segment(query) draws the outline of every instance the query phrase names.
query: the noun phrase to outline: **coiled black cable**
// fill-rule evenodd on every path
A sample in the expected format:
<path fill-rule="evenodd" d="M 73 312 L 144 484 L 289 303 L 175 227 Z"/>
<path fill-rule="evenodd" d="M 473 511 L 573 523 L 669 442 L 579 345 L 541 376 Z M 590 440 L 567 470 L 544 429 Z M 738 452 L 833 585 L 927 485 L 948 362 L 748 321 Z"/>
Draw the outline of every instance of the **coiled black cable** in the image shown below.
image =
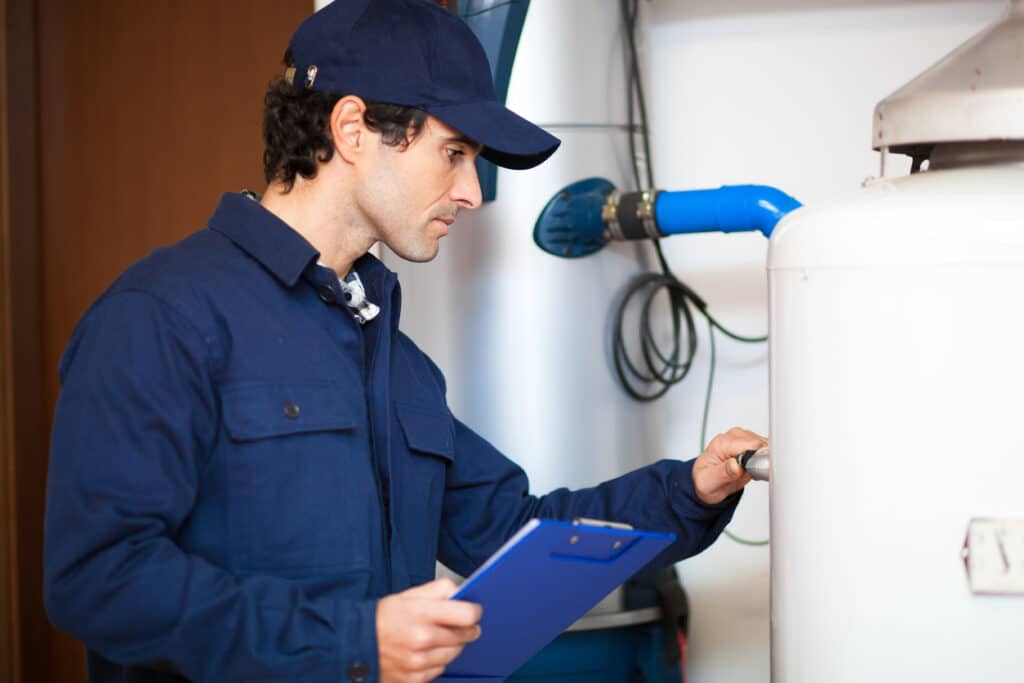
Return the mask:
<path fill-rule="evenodd" d="M 665 394 L 670 387 L 684 379 L 690 371 L 697 347 L 694 316 L 688 302 L 692 302 L 700 309 L 704 303 L 689 287 L 670 274 L 646 273 L 638 276 L 629 284 L 616 310 L 612 343 L 614 368 L 621 386 L 634 399 L 642 402 L 653 401 Z M 672 326 L 672 343 L 667 353 L 663 352 L 656 341 L 651 322 L 651 313 L 655 299 L 662 290 L 666 291 L 669 300 Z M 639 349 L 643 362 L 642 366 L 632 361 L 626 348 L 624 333 L 626 311 L 637 296 L 641 302 L 639 328 Z M 681 342 L 685 327 L 686 350 L 684 354 Z M 652 388 L 646 390 L 642 387 L 635 386 L 638 382 Z"/>
<path fill-rule="evenodd" d="M 615 371 L 622 387 L 635 400 L 647 402 L 660 398 L 674 385 L 682 381 L 690 371 L 697 347 L 694 309 L 707 320 L 711 356 L 701 424 L 700 451 L 706 447 L 706 433 L 717 359 L 715 337 L 716 330 L 736 341 L 747 343 L 767 342 L 768 336 L 746 336 L 737 334 L 725 328 L 708 312 L 706 302 L 691 288 L 676 277 L 669 267 L 658 240 L 652 240 L 662 273 L 642 273 L 630 283 L 618 305 L 612 330 L 612 349 Z M 655 188 L 654 183 L 646 109 L 640 76 L 635 34 L 639 0 L 621 0 L 621 7 L 629 53 L 627 108 L 630 153 L 636 188 Z M 672 342 L 668 352 L 663 352 L 655 340 L 651 314 L 655 299 L 663 291 L 667 294 L 672 324 Z M 639 344 L 643 365 L 639 366 L 631 360 L 626 348 L 624 331 L 626 310 L 636 297 L 641 297 Z M 647 184 L 642 183 L 636 151 L 634 97 L 641 117 L 639 129 L 642 137 Z M 735 542 L 749 546 L 766 546 L 771 540 L 751 540 L 743 538 L 726 529 L 722 532 Z M 651 387 L 647 391 L 636 383 Z"/>
<path fill-rule="evenodd" d="M 621 386 L 635 400 L 645 402 L 656 400 L 688 375 L 697 349 L 695 313 L 704 316 L 709 324 L 709 335 L 716 329 L 734 340 L 747 343 L 765 342 L 768 336 L 743 336 L 726 329 L 708 312 L 706 302 L 691 288 L 676 277 L 669 267 L 658 240 L 652 240 L 662 272 L 641 274 L 630 282 L 618 304 L 612 329 L 612 352 L 614 369 Z M 637 189 L 655 187 L 646 106 L 640 75 L 640 68 L 635 36 L 639 0 L 620 0 L 620 4 L 628 47 L 627 108 L 630 153 L 634 179 Z M 656 341 L 652 321 L 652 311 L 656 298 L 663 292 L 667 295 L 672 331 L 671 342 L 666 351 Z M 626 311 L 634 301 L 640 301 L 639 340 L 639 353 L 642 363 L 631 359 L 625 340 L 625 325 Z M 641 135 L 647 183 L 643 183 L 637 154 L 635 134 L 638 129 Z M 714 370 L 713 366 L 709 377 L 708 402 Z M 706 402 L 704 420 L 706 424 L 708 403 Z M 635 118 L 638 109 L 640 118 L 639 125 Z"/>

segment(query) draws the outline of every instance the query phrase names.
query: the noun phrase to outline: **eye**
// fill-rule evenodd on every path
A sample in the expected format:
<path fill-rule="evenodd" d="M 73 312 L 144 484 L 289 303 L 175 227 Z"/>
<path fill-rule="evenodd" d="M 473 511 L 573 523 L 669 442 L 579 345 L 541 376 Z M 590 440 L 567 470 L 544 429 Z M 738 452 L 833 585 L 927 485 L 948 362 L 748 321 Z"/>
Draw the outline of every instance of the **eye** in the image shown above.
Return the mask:
<path fill-rule="evenodd" d="M 465 153 L 462 149 L 456 148 L 445 148 L 445 153 L 449 161 L 453 163 L 457 160 L 458 157 L 464 155 Z"/>

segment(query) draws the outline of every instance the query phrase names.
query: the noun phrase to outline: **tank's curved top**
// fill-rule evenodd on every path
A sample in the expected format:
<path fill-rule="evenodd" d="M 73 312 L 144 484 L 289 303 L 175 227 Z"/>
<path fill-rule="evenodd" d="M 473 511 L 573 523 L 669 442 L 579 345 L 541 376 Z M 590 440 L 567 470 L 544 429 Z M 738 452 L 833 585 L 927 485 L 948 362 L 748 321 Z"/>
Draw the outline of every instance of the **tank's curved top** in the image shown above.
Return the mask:
<path fill-rule="evenodd" d="M 768 259 L 769 272 L 788 269 L 980 265 L 1024 267 L 1024 162 L 920 173 L 905 177 L 877 180 L 830 202 L 815 203 L 792 212 L 779 223 L 771 236 Z"/>

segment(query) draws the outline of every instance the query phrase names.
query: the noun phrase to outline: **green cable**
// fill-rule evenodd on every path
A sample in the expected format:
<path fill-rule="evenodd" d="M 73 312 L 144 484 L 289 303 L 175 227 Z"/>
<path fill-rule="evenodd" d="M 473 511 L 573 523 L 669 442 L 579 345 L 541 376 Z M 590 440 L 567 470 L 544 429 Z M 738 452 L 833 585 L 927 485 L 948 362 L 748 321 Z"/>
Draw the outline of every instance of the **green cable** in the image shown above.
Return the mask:
<path fill-rule="evenodd" d="M 742 538 L 734 534 L 727 529 L 723 530 L 723 534 L 735 542 L 747 546 L 765 546 L 770 544 L 770 538 L 768 539 L 753 541 Z"/>
<path fill-rule="evenodd" d="M 708 320 L 708 326 L 711 350 L 709 376 L 705 400 L 700 440 L 702 452 L 706 447 L 706 434 L 716 363 L 715 328 L 718 324 L 710 317 L 705 314 Z M 753 540 L 745 539 L 725 529 L 722 533 L 735 542 L 747 546 L 764 546 L 770 544 L 770 538 L 762 540 Z"/>
<path fill-rule="evenodd" d="M 686 302 L 688 297 L 708 320 L 711 349 L 711 362 L 701 430 L 700 451 L 704 450 L 711 395 L 716 362 L 715 328 L 735 340 L 746 343 L 767 342 L 767 336 L 749 337 L 736 334 L 721 326 L 708 312 L 703 302 L 671 272 L 658 240 L 653 241 L 664 277 L 670 281 L 667 286 L 663 280 L 657 282 L 655 290 L 668 286 L 670 299 L 674 307 L 674 351 L 666 358 L 652 342 L 653 351 L 663 364 L 664 371 L 658 372 L 645 352 L 649 376 L 637 372 L 625 353 L 621 330 L 625 306 L 633 292 L 643 287 L 632 289 L 622 300 L 618 314 L 618 335 L 614 337 L 614 355 L 616 372 L 622 386 L 631 397 L 640 401 L 651 401 L 658 398 L 687 375 L 696 349 L 695 336 L 692 325 L 692 317 Z M 638 2 L 634 0 L 621 0 L 620 8 L 628 44 L 629 70 L 626 96 L 627 102 L 630 155 L 635 183 L 638 191 L 642 186 L 635 145 L 634 95 L 639 109 L 648 188 L 655 187 L 646 108 L 639 68 L 635 37 Z M 628 368 L 643 381 L 661 383 L 661 387 L 652 394 L 644 395 L 633 389 L 626 378 L 624 367 Z M 682 309 L 690 335 L 689 353 L 684 363 L 679 363 L 679 309 Z M 750 546 L 768 545 L 771 540 L 753 541 L 736 536 L 727 529 L 723 533 L 737 543 Z M 642 328 L 645 334 L 650 328 L 646 321 L 651 299 L 648 299 L 644 312 Z M 647 286 L 654 281 L 647 280 L 642 286 Z M 671 287 L 672 281 L 677 285 L 676 290 Z M 618 351 L 622 348 L 621 359 Z"/>

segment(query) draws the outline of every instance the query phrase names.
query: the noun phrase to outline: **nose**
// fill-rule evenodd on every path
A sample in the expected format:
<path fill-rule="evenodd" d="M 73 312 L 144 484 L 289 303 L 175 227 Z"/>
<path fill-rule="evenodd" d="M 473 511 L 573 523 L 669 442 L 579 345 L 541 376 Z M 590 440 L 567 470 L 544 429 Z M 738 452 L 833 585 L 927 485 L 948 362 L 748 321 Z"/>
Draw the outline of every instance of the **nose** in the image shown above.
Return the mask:
<path fill-rule="evenodd" d="M 450 198 L 463 208 L 472 209 L 479 208 L 482 202 L 482 194 L 475 163 L 467 158 L 467 162 L 462 165 L 451 188 Z"/>

